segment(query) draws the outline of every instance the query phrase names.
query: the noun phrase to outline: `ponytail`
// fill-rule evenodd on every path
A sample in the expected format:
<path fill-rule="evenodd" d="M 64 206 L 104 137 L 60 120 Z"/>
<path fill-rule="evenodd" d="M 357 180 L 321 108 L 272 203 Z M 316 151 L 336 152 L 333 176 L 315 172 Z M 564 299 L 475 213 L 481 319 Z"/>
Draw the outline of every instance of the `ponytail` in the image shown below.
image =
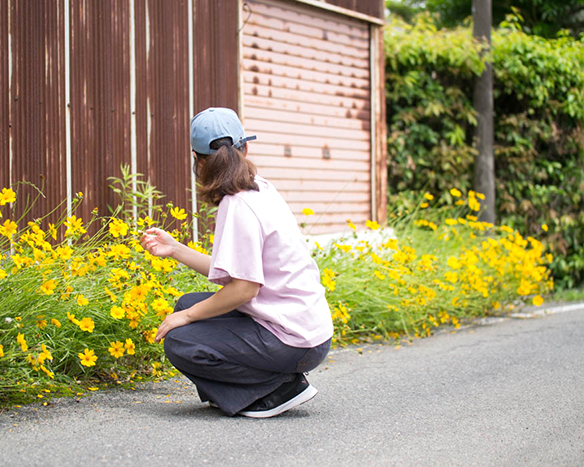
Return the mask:
<path fill-rule="evenodd" d="M 235 194 L 242 191 L 254 190 L 259 192 L 259 188 L 255 180 L 257 170 L 254 164 L 245 158 L 241 151 L 232 146 L 231 138 L 222 138 L 211 143 L 210 147 L 216 151 L 209 155 L 196 154 L 199 159 L 205 159 L 201 169 L 200 178 L 201 186 L 198 191 L 203 200 L 217 206 L 224 196 Z"/>

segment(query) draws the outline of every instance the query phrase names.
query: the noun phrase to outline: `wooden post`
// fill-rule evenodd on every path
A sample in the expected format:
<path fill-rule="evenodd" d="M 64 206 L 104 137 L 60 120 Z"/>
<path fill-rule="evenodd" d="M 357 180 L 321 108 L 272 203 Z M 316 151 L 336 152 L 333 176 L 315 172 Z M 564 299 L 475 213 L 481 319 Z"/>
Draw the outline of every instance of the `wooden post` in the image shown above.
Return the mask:
<path fill-rule="evenodd" d="M 475 160 L 474 175 L 474 188 L 476 192 L 484 194 L 486 199 L 482 203 L 482 209 L 480 215 L 480 220 L 494 224 L 496 219 L 495 202 L 495 193 L 494 154 L 493 147 L 494 143 L 493 98 L 493 72 L 491 63 L 487 63 L 485 70 L 475 81 L 474 92 L 474 107 L 477 113 L 478 123 L 476 135 L 478 154 Z M 491 0 L 473 0 L 473 36 L 478 39 L 487 43 L 488 47 L 485 52 L 491 48 L 491 33 L 492 13 Z"/>

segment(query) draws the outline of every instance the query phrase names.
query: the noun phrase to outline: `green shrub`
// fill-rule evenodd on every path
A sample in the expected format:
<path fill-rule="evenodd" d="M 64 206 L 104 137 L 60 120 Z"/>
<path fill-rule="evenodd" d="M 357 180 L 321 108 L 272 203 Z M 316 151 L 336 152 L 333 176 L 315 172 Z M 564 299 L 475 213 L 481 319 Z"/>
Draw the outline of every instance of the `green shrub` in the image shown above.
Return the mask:
<path fill-rule="evenodd" d="M 543 235 L 543 240 L 553 250 L 555 257 L 552 267 L 558 285 L 570 288 L 584 280 L 584 214 L 582 210 L 584 181 L 584 37 L 578 40 L 564 34 L 549 40 L 523 33 L 514 17 L 510 18 L 493 32 L 493 51 L 495 123 L 495 151 L 497 212 L 499 220 L 528 234 Z M 472 187 L 472 169 L 476 152 L 474 137 L 476 119 L 472 104 L 473 80 L 482 70 L 479 45 L 474 41 L 469 27 L 437 30 L 429 16 L 421 15 L 413 26 L 397 21 L 389 22 L 386 31 L 386 81 L 388 120 L 388 137 L 390 205 L 407 205 L 418 193 L 426 191 L 447 197 L 450 186 L 466 190 Z"/>

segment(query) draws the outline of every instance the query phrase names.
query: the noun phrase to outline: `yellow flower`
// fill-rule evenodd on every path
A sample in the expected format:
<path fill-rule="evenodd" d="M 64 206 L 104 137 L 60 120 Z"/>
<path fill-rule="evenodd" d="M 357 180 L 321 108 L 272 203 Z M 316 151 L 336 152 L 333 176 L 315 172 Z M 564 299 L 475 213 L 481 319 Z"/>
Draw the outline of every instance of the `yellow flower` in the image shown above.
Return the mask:
<path fill-rule="evenodd" d="M 144 333 L 143 333 L 145 338 L 148 343 L 153 344 L 155 343 L 155 337 L 158 331 L 158 328 L 152 328 L 152 329 L 148 331 L 144 331 Z"/>
<path fill-rule="evenodd" d="M 138 219 L 138 222 L 136 222 L 140 227 L 149 226 L 153 224 L 154 222 L 151 218 L 150 220 L 150 216 L 146 216 L 146 217 Z"/>
<path fill-rule="evenodd" d="M 380 225 L 375 221 L 367 220 L 366 223 L 366 225 L 369 229 L 374 230 L 378 230 L 380 227 Z"/>
<path fill-rule="evenodd" d="M 334 246 L 343 251 L 346 253 L 347 253 L 352 249 L 351 245 L 347 245 L 335 243 L 334 242 Z"/>
<path fill-rule="evenodd" d="M 0 194 L 0 206 L 2 206 L 6 204 L 15 202 L 16 200 L 16 195 L 14 191 L 12 189 L 8 188 L 3 188 L 1 193 Z"/>
<path fill-rule="evenodd" d="M 119 319 L 117 320 L 124 318 L 125 314 L 125 310 L 122 308 L 118 306 L 113 306 L 110 311 L 110 315 L 115 319 Z"/>
<path fill-rule="evenodd" d="M 0 235 L 2 235 L 8 238 L 11 238 L 17 231 L 18 227 L 16 223 L 10 220 L 6 220 L 3 225 L 0 225 Z"/>
<path fill-rule="evenodd" d="M 450 190 L 450 194 L 454 197 L 461 197 L 462 195 L 461 191 L 455 188 L 453 188 Z"/>
<path fill-rule="evenodd" d="M 95 323 L 94 322 L 91 318 L 87 317 L 86 318 L 82 318 L 82 319 L 78 325 L 81 330 L 86 331 L 90 333 L 92 333 L 95 327 Z"/>
<path fill-rule="evenodd" d="M 76 325 L 80 325 L 80 321 L 76 319 L 75 315 L 70 313 L 71 312 L 67 312 L 67 315 L 68 319 Z"/>
<path fill-rule="evenodd" d="M 121 259 L 126 259 L 130 257 L 131 249 L 125 245 L 121 244 L 118 244 L 116 245 L 111 246 L 110 251 L 108 254 L 109 256 L 113 256 L 115 261 L 116 260 Z"/>
<path fill-rule="evenodd" d="M 310 208 L 304 208 L 302 211 L 303 214 L 307 216 L 313 215 L 315 214 L 313 210 Z"/>
<path fill-rule="evenodd" d="M 135 345 L 132 340 L 133 339 L 128 338 L 125 343 L 124 346 L 126 350 L 128 355 L 134 355 L 135 353 Z"/>
<path fill-rule="evenodd" d="M 52 320 L 51 318 L 51 324 L 55 325 L 58 329 L 59 328 L 62 326 L 59 320 L 53 318 Z"/>
<path fill-rule="evenodd" d="M 480 207 L 480 203 L 474 197 L 470 197 L 468 201 L 469 207 L 474 211 L 479 211 L 481 206 Z"/>
<path fill-rule="evenodd" d="M 445 220 L 445 223 L 450 226 L 456 225 L 458 224 L 457 220 L 450 218 Z"/>
<path fill-rule="evenodd" d="M 24 352 L 28 351 L 28 346 L 25 339 L 24 335 L 20 333 L 18 333 L 17 338 L 17 342 L 20 344 L 22 352 Z"/>
<path fill-rule="evenodd" d="M 461 268 L 461 264 L 460 263 L 456 257 L 449 257 L 447 261 L 448 266 L 452 268 L 453 269 L 459 269 Z"/>
<path fill-rule="evenodd" d="M 55 224 L 49 223 L 49 233 L 51 237 L 55 240 L 57 239 L 57 230 L 54 225 Z"/>
<path fill-rule="evenodd" d="M 420 204 L 420 208 L 424 209 L 428 207 L 429 207 L 429 203 L 425 202 Z"/>
<path fill-rule="evenodd" d="M 128 232 L 129 227 L 126 223 L 119 219 L 113 219 L 113 220 L 109 225 L 109 231 L 112 236 L 116 238 L 120 236 L 126 236 Z"/>
<path fill-rule="evenodd" d="M 377 270 L 376 271 L 375 269 L 374 274 L 378 279 L 383 280 L 384 280 L 386 276 L 382 274 L 382 273 Z"/>
<path fill-rule="evenodd" d="M 94 350 L 90 350 L 86 348 L 83 353 L 79 353 L 78 355 L 80 360 L 81 365 L 88 367 L 94 366 L 97 363 L 95 363 L 98 358 L 94 353 Z"/>
<path fill-rule="evenodd" d="M 549 229 L 547 224 L 543 224 L 541 227 L 543 231 L 544 230 L 546 233 Z"/>
<path fill-rule="evenodd" d="M 434 196 L 433 195 L 429 193 L 425 193 L 424 196 L 425 199 L 429 200 L 433 200 L 434 198 Z"/>
<path fill-rule="evenodd" d="M 187 215 L 187 214 L 184 209 L 176 207 L 174 208 L 172 208 L 170 212 L 172 216 L 178 220 L 182 220 L 186 219 Z"/>
<path fill-rule="evenodd" d="M 544 302 L 544 300 L 540 295 L 536 295 L 533 299 L 532 301 L 533 305 L 540 307 Z"/>
<path fill-rule="evenodd" d="M 347 222 L 348 227 L 355 231 L 356 229 L 356 225 L 352 223 L 350 219 L 348 219 Z"/>
<path fill-rule="evenodd" d="M 115 341 L 117 342 L 110 342 L 110 346 L 108 350 L 113 357 L 118 358 L 122 357 L 125 351 L 123 342 Z"/>
<path fill-rule="evenodd" d="M 0 344 L 0 358 L 4 357 L 3 345 Z"/>
<path fill-rule="evenodd" d="M 0 280 L 5 278 L 7 277 L 7 273 L 4 270 L 0 269 Z"/>
<path fill-rule="evenodd" d="M 476 197 L 482 200 L 485 200 L 485 195 L 483 193 L 477 192 L 476 193 L 475 192 L 476 196 Z"/>
<path fill-rule="evenodd" d="M 40 369 L 45 373 L 52 379 L 54 379 L 54 373 L 46 368 L 44 365 L 40 365 Z"/>
<path fill-rule="evenodd" d="M 116 303 L 117 302 L 117 298 L 113 292 L 112 292 L 106 287 L 104 287 L 104 289 L 106 293 L 110 298 L 112 302 Z"/>
<path fill-rule="evenodd" d="M 41 329 L 45 328 L 47 325 L 47 320 L 45 319 L 46 315 L 38 315 L 36 318 L 35 326 Z"/>
<path fill-rule="evenodd" d="M 78 295 L 76 300 L 78 305 L 81 306 L 85 306 L 89 304 L 89 300 L 88 299 L 84 297 L 85 296 L 81 294 L 79 295 Z"/>
<path fill-rule="evenodd" d="M 82 234 L 87 232 L 83 227 L 83 223 L 82 219 L 78 218 L 74 215 L 70 216 L 72 217 L 68 217 L 64 224 L 67 228 L 65 235 L 66 237 L 77 233 Z"/>
<path fill-rule="evenodd" d="M 55 280 L 51 279 L 42 284 L 40 288 L 43 293 L 47 295 L 49 295 L 53 294 L 55 289 L 57 285 L 57 283 Z"/>

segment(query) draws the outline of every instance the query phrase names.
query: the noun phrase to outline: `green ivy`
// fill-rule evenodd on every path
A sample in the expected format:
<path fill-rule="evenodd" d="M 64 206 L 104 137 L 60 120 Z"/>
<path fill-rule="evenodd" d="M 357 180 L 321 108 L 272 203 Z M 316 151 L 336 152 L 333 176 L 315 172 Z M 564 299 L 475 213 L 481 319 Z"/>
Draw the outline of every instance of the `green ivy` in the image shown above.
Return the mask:
<path fill-rule="evenodd" d="M 494 73 L 495 143 L 497 214 L 499 222 L 545 238 L 555 257 L 552 267 L 557 284 L 565 288 L 581 284 L 584 278 L 584 37 L 576 39 L 563 32 L 552 40 L 524 34 L 516 18 L 510 17 L 492 33 L 493 50 L 485 59 L 492 61 Z M 405 203 L 412 192 L 428 191 L 438 197 L 447 197 L 449 188 L 472 189 L 473 165 L 477 151 L 474 136 L 476 121 L 472 98 L 474 77 L 484 70 L 480 44 L 472 38 L 472 26 L 438 30 L 429 15 L 420 15 L 412 26 L 396 20 L 387 24 L 385 36 L 390 205 Z M 542 224 L 549 229 L 542 232 Z"/>

